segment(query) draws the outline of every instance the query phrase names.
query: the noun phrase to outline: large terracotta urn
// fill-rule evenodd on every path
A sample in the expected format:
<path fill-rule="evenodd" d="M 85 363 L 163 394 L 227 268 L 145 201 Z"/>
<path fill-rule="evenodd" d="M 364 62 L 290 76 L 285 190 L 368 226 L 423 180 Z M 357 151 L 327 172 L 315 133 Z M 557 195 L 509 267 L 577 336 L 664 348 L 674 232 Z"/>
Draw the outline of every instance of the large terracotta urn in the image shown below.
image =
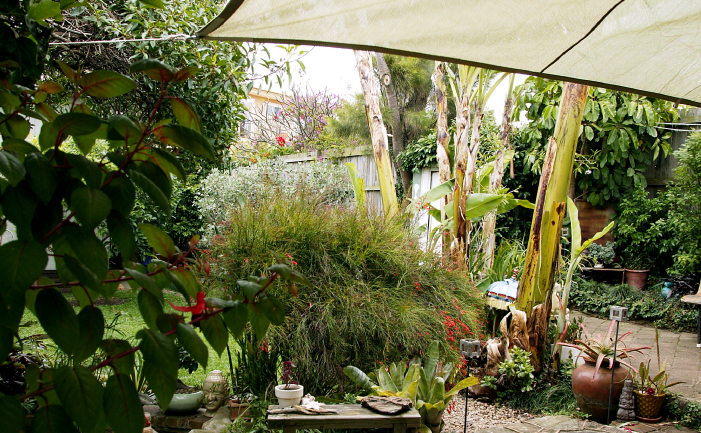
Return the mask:
<path fill-rule="evenodd" d="M 591 420 L 601 423 L 606 423 L 610 388 L 611 388 L 611 369 L 607 368 L 609 361 L 605 359 L 598 371 L 594 375 L 596 363 L 588 361 L 576 368 L 572 376 L 572 388 L 580 410 L 590 415 Z M 615 421 L 618 408 L 618 403 L 625 380 L 629 375 L 628 369 L 616 363 L 613 373 L 613 390 L 611 398 L 611 408 L 610 419 Z"/>

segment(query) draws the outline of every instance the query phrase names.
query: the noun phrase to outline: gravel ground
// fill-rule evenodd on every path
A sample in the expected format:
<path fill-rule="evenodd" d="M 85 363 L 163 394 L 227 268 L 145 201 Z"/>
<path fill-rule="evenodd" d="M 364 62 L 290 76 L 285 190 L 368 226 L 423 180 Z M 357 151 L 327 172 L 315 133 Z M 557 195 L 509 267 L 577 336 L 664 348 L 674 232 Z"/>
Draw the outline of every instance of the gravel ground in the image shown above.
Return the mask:
<path fill-rule="evenodd" d="M 482 429 L 504 424 L 528 420 L 534 418 L 532 415 L 500 405 L 494 404 L 482 403 L 470 398 L 468 407 L 467 426 L 467 432 L 473 432 Z M 465 399 L 463 395 L 458 395 L 453 400 L 455 404 L 448 415 L 448 410 L 444 413 L 443 418 L 445 422 L 444 433 L 462 433 L 464 424 Z"/>

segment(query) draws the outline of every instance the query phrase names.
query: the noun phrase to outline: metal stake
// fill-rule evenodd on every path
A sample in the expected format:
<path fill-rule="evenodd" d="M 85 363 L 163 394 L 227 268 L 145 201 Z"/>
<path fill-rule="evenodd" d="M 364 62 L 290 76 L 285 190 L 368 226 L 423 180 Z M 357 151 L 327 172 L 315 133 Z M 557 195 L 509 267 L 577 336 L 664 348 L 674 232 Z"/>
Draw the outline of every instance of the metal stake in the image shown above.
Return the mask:
<path fill-rule="evenodd" d="M 469 392 L 469 388 L 466 388 L 465 402 L 464 421 L 464 432 L 462 433 L 466 433 L 467 420 L 468 404 Z M 468 358 L 467 373 L 468 378 L 470 375 L 470 369 L 471 359 L 473 358 Z"/>
<path fill-rule="evenodd" d="M 616 336 L 614 342 L 614 346 L 613 361 L 611 369 L 612 370 L 611 374 L 611 378 L 609 396 L 607 416 L 607 424 L 610 424 L 611 405 L 612 401 L 612 395 L 614 380 L 615 363 L 616 359 L 617 343 L 618 338 L 619 326 L 620 322 L 616 319 Z"/>

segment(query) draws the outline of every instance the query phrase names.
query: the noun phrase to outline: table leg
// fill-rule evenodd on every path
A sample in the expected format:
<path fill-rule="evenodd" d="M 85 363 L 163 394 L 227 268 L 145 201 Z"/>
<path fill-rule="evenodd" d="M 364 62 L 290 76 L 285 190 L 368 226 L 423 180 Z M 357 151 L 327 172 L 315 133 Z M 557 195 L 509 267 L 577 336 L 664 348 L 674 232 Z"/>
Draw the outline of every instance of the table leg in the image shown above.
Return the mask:
<path fill-rule="evenodd" d="M 283 433 L 296 433 L 296 427 L 292 426 L 284 425 L 283 428 Z"/>
<path fill-rule="evenodd" d="M 698 308 L 699 311 L 698 314 L 697 331 L 698 329 L 697 339 L 697 343 L 696 347 L 701 349 L 701 304 Z"/>
<path fill-rule="evenodd" d="M 407 431 L 407 424 L 394 424 L 393 433 L 406 433 Z"/>

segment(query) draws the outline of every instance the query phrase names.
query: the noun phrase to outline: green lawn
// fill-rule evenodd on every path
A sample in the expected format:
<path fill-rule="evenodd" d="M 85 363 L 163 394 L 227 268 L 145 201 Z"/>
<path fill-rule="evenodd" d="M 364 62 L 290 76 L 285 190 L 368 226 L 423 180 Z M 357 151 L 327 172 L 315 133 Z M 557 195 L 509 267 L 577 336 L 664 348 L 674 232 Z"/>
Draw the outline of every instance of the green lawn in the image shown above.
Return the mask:
<path fill-rule="evenodd" d="M 138 330 L 146 327 L 139 311 L 136 299 L 137 292 L 133 290 L 125 290 L 116 292 L 115 298 L 127 299 L 127 302 L 119 305 L 103 305 L 99 306 L 103 313 L 107 325 L 116 320 L 114 327 L 105 331 L 105 338 L 117 338 L 129 340 L 133 345 L 136 341 L 134 336 Z M 218 369 L 228 376 L 230 371 L 226 350 L 220 358 L 213 349 L 207 344 L 209 348 L 209 358 L 207 372 L 200 366 L 194 373 L 190 374 L 184 369 L 179 370 L 179 378 L 186 384 L 192 386 L 201 386 L 208 371 Z M 20 336 L 24 338 L 32 335 L 44 333 L 35 316 L 27 310 L 23 319 L 22 323 L 27 325 L 20 328 Z M 51 362 L 61 363 L 62 357 L 50 340 L 44 340 L 47 349 L 37 351 L 43 356 Z M 164 292 L 165 299 L 177 305 L 184 305 L 182 295 L 170 292 Z M 238 347 L 234 338 L 230 336 L 229 346 L 232 352 L 232 360 L 235 366 Z M 175 312 L 168 303 L 164 303 L 164 311 L 168 313 Z M 35 354 L 37 350 L 24 349 Z M 69 300 L 73 299 L 71 295 L 66 295 Z M 184 313 L 189 318 L 189 313 Z M 75 307 L 77 313 L 79 307 Z M 202 339 L 206 342 L 200 332 Z"/>

